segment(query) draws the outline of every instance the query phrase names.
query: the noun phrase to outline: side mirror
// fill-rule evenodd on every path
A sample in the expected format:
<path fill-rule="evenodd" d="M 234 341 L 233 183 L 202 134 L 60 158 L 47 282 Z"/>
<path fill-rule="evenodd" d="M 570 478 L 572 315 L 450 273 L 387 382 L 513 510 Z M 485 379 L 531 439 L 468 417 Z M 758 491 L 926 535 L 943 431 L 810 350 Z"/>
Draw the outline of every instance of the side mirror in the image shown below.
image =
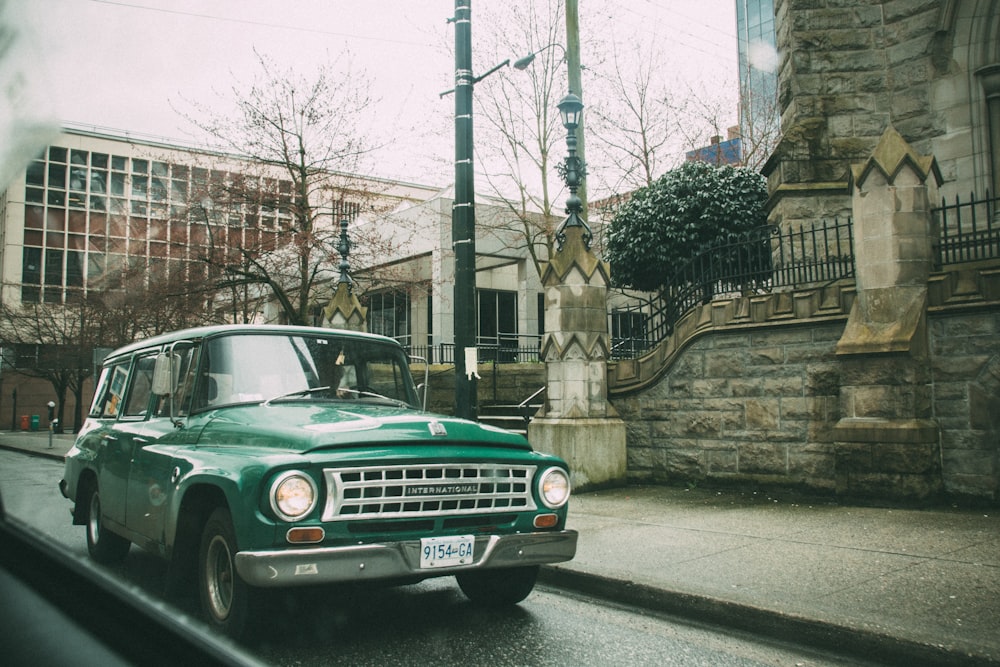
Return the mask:
<path fill-rule="evenodd" d="M 429 364 L 426 358 L 411 355 L 409 359 L 411 363 L 421 363 L 424 368 L 424 382 L 416 385 L 418 399 L 420 402 L 422 411 L 427 412 L 428 397 L 430 389 L 429 376 Z"/>
<path fill-rule="evenodd" d="M 160 353 L 156 358 L 153 371 L 152 386 L 152 393 L 158 395 L 167 395 L 172 394 L 176 391 L 179 374 L 179 359 L 177 354 Z"/>

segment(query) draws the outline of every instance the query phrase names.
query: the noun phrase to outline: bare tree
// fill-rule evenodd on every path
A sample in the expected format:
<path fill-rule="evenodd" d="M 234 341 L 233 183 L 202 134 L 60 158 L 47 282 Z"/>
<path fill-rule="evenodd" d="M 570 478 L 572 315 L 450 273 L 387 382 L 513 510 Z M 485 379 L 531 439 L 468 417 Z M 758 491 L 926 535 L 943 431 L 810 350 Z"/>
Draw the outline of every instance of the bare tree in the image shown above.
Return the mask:
<path fill-rule="evenodd" d="M 510 216 L 498 216 L 493 220 L 477 220 L 477 226 L 504 239 L 519 236 L 540 276 L 542 264 L 551 256 L 554 230 L 563 217 L 553 204 L 553 190 L 562 187 L 555 174 L 559 161 L 558 144 L 565 136 L 555 107 L 566 92 L 563 43 L 565 26 L 562 4 L 554 0 L 545 2 L 490 7 L 479 25 L 501 20 L 487 12 L 502 11 L 504 24 L 508 29 L 494 33 L 494 41 L 479 59 L 484 62 L 489 58 L 501 61 L 515 55 L 535 54 L 534 60 L 523 70 L 504 70 L 480 82 L 476 91 L 478 118 L 484 121 L 484 139 L 477 140 L 477 154 L 490 188 L 509 208 Z"/>
<path fill-rule="evenodd" d="M 74 432 L 82 426 L 82 391 L 84 383 L 93 373 L 92 351 L 94 346 L 93 322 L 87 304 L 63 305 L 28 303 L 14 309 L 6 304 L 0 305 L 0 315 L 3 321 L 3 337 L 7 345 L 13 346 L 15 353 L 9 361 L 17 371 L 24 375 L 49 381 L 55 394 L 56 416 L 61 424 L 65 424 L 64 415 L 67 392 L 73 392 L 77 406 L 74 416 Z"/>
<path fill-rule="evenodd" d="M 694 150 L 707 146 L 713 136 L 726 137 L 733 126 L 734 110 L 716 96 L 711 95 L 704 85 L 700 88 L 688 83 L 684 88 L 677 88 L 682 94 L 674 96 L 670 109 L 675 120 L 674 126 L 683 151 Z M 740 116 L 739 135 L 741 147 L 740 164 L 756 171 L 760 170 L 775 148 L 780 137 L 780 114 L 776 95 L 770 90 L 741 86 L 738 104 L 738 111 Z"/>
<path fill-rule="evenodd" d="M 780 111 L 776 91 L 773 89 L 742 86 L 740 97 L 742 155 L 743 165 L 759 171 L 778 145 L 780 137 Z"/>
<path fill-rule="evenodd" d="M 0 304 L 0 340 L 17 350 L 16 356 L 8 360 L 20 374 L 48 381 L 52 385 L 60 424 L 65 424 L 65 405 L 68 392 L 74 396 L 73 431 L 77 431 L 82 427 L 84 386 L 94 372 L 94 349 L 99 348 L 114 348 L 163 332 L 202 324 L 212 321 L 204 303 L 211 296 L 190 290 L 190 285 L 184 278 L 150 274 L 145 267 L 136 267 L 120 275 L 108 276 L 104 290 L 92 290 L 64 303 L 40 303 Z"/>
<path fill-rule="evenodd" d="M 268 57 L 258 54 L 260 74 L 249 86 L 234 85 L 231 94 L 237 110 L 235 117 L 223 116 L 202 105 L 193 104 L 199 113 L 187 115 L 188 120 L 209 134 L 223 149 L 242 158 L 240 170 L 215 167 L 204 185 L 192 193 L 192 222 L 201 214 L 210 249 L 202 259 L 209 265 L 208 279 L 233 295 L 234 305 L 243 291 L 243 304 L 266 297 L 277 302 L 288 323 L 309 324 L 318 286 L 333 276 L 339 232 L 337 212 L 370 210 L 377 195 L 370 181 L 358 176 L 363 157 L 374 149 L 362 125 L 373 103 L 367 91 L 367 77 L 353 70 L 346 52 L 308 78 L 292 70 L 280 71 Z M 380 252 L 378 229 L 373 225 L 364 230 L 352 230 L 358 261 Z M 249 306 L 242 315 L 249 317 Z"/>
<path fill-rule="evenodd" d="M 679 126 L 677 105 L 666 82 L 657 76 L 665 59 L 661 50 L 654 46 L 650 49 L 635 45 L 626 56 L 616 45 L 608 62 L 597 79 L 601 92 L 594 97 L 601 101 L 589 108 L 588 127 L 591 134 L 592 157 L 599 155 L 604 162 L 605 173 L 613 179 L 607 186 L 614 192 L 627 192 L 651 184 L 670 164 L 669 152 L 677 142 Z"/>

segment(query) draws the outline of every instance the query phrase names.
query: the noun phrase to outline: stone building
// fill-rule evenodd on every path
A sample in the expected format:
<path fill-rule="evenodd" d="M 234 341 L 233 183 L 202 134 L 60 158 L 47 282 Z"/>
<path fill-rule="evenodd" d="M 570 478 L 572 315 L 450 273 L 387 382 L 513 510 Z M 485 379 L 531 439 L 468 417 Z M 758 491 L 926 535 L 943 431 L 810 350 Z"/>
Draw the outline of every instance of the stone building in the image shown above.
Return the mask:
<path fill-rule="evenodd" d="M 769 184 L 769 222 L 785 233 L 825 221 L 848 222 L 854 276 L 713 301 L 693 309 L 678 322 L 671 336 L 643 358 L 609 364 L 609 397 L 627 424 L 628 476 L 635 481 L 793 486 L 842 496 L 914 501 L 947 497 L 1000 500 L 1000 224 L 996 208 L 1000 177 L 1000 3 L 984 0 L 870 1 L 774 0 L 781 140 L 763 168 Z"/>
<path fill-rule="evenodd" d="M 780 58 L 778 90 L 782 139 L 764 169 L 772 195 L 771 221 L 783 225 L 820 218 L 850 217 L 851 195 L 848 185 L 850 164 L 866 160 L 890 125 L 920 154 L 935 156 L 943 178 L 939 194 L 943 198 L 1000 192 L 1000 8 L 992 0 L 930 0 L 925 2 L 849 0 L 834 3 L 811 0 L 775 0 L 777 47 Z"/>

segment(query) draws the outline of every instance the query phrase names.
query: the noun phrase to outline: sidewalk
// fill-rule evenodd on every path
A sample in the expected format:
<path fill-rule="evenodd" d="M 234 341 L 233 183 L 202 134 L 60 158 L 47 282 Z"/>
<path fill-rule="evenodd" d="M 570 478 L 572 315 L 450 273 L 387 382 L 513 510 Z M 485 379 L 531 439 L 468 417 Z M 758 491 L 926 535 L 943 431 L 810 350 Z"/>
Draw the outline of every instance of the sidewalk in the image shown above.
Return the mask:
<path fill-rule="evenodd" d="M 580 532 L 576 559 L 543 569 L 542 582 L 633 606 L 668 612 L 683 617 L 896 664 L 919 665 L 1000 665 L 1000 508 L 974 510 L 949 508 L 916 510 L 842 506 L 825 499 L 802 500 L 777 493 L 675 489 L 666 487 L 631 487 L 573 495 L 568 526 Z M 72 443 L 72 435 L 55 435 L 50 449 L 48 433 L 0 432 L 0 446 L 61 459 Z"/>

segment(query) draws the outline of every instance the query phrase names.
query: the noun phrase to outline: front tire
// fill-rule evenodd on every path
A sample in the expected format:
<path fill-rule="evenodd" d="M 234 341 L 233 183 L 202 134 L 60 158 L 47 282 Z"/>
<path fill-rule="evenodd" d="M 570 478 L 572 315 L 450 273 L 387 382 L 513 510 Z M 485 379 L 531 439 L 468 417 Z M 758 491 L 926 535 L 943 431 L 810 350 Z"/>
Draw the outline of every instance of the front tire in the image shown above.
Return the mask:
<path fill-rule="evenodd" d="M 495 607 L 514 605 L 524 600 L 533 590 L 539 570 L 539 565 L 513 568 L 468 572 L 456 575 L 456 579 L 461 590 L 471 601 L 484 606 Z"/>
<path fill-rule="evenodd" d="M 198 585 L 202 611 L 208 623 L 234 639 L 240 639 L 247 635 L 255 615 L 258 592 L 247 584 L 239 577 L 235 565 L 237 546 L 231 515 L 226 508 L 216 508 L 209 517 L 202 531 L 199 555 Z"/>
<path fill-rule="evenodd" d="M 130 542 L 126 539 L 110 531 L 105 527 L 101 513 L 101 503 L 100 496 L 96 482 L 88 484 L 82 498 L 86 514 L 85 521 L 88 553 L 93 560 L 104 565 L 116 565 L 121 563 L 129 552 Z"/>

